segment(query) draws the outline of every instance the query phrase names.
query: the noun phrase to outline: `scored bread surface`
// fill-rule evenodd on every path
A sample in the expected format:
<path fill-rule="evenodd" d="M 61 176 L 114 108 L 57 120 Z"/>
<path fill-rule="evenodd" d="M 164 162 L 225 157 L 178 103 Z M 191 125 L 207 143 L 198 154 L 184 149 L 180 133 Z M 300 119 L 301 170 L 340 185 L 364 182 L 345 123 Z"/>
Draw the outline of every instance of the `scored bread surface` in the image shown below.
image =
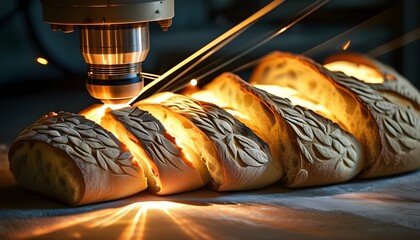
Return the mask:
<path fill-rule="evenodd" d="M 23 131 L 9 150 L 9 156 L 10 168 L 15 178 L 20 185 L 30 190 L 43 193 L 70 205 L 79 205 L 115 199 L 128 196 L 146 189 L 146 180 L 142 169 L 133 159 L 132 154 L 110 133 L 98 125 L 80 115 L 63 112 L 57 114 L 52 113 L 43 117 Z"/>
<path fill-rule="evenodd" d="M 150 113 L 141 110 L 136 107 L 128 107 L 126 108 L 109 111 L 102 120 L 102 125 L 107 129 L 116 134 L 120 141 L 124 142 L 135 156 L 145 171 L 148 181 L 150 190 L 155 193 L 161 195 L 179 193 L 199 188 L 205 184 L 198 171 L 189 161 L 176 144 L 171 136 L 166 131 L 163 125 L 154 117 Z"/>
<path fill-rule="evenodd" d="M 275 52 L 264 58 L 251 75 L 251 84 L 259 84 L 274 85 L 293 88 L 312 101 L 325 106 L 330 112 L 321 114 L 327 116 L 356 137 L 362 145 L 364 152 L 366 164 L 361 174 L 362 177 L 373 177 L 386 176 L 414 170 L 420 168 L 420 123 L 419 116 L 411 109 L 400 106 L 384 97 L 378 92 L 367 84 L 344 74 L 331 72 L 312 60 L 304 57 L 288 53 Z"/>
<path fill-rule="evenodd" d="M 112 110 L 108 109 L 102 120 L 103 127 L 80 115 L 63 112 L 46 115 L 23 131 L 9 149 L 10 169 L 18 183 L 24 188 L 50 196 L 70 205 L 80 205 L 122 198 L 139 192 L 149 187 L 152 192 L 160 195 L 177 193 L 192 190 L 208 184 L 218 191 L 250 190 L 267 186 L 280 180 L 288 187 L 303 187 L 337 183 L 349 180 L 357 175 L 367 178 L 385 176 L 420 169 L 420 93 L 404 78 L 394 70 L 372 59 L 362 58 L 384 75 L 384 82 L 379 84 L 366 83 L 341 72 L 332 72 L 314 61 L 303 56 L 287 53 L 275 52 L 263 58 L 253 72 L 249 83 L 230 73 L 223 74 L 205 86 L 203 90 L 193 94 L 193 98 L 171 93 L 156 94 L 127 108 Z M 256 85 L 272 85 L 295 89 L 298 97 L 323 107 L 311 110 L 282 97 L 280 92 L 268 92 L 258 89 Z"/>
<path fill-rule="evenodd" d="M 361 151 L 358 141 L 338 126 L 327 119 L 305 108 L 293 105 L 289 100 L 269 94 L 250 85 L 235 75 L 226 72 L 204 87 L 205 91 L 211 92 L 215 97 L 216 102 L 228 108 L 232 108 L 244 115 L 249 115 L 249 119 L 241 119 L 252 129 L 260 133 L 262 138 L 269 142 L 272 150 L 281 153 L 277 160 L 281 163 L 284 169 L 284 176 L 282 180 L 285 185 L 291 187 L 303 187 L 342 182 L 353 178 L 362 169 L 363 161 Z M 279 128 L 277 135 L 270 129 Z"/>
<path fill-rule="evenodd" d="M 383 83 L 365 83 L 378 91 L 381 95 L 395 103 L 415 110 L 416 110 L 419 115 L 420 109 L 420 92 L 403 76 L 393 68 L 379 61 L 365 55 L 357 53 L 341 53 L 332 55 L 325 59 L 324 64 L 336 62 L 347 62 L 355 64 L 358 66 L 364 65 L 369 67 L 375 71 L 382 79 Z M 347 75 L 355 77 L 354 74 L 346 69 L 340 69 L 336 67 L 337 71 L 343 71 Z M 357 79 L 365 82 L 366 82 L 366 79 Z"/>
<path fill-rule="evenodd" d="M 173 94 L 165 100 L 158 103 L 164 106 L 173 113 L 172 117 L 176 120 L 182 119 L 183 124 L 182 127 L 187 131 L 193 129 L 189 136 L 193 139 L 188 143 L 195 142 L 196 146 L 200 152 L 200 156 L 205 163 L 212 179 L 212 184 L 213 188 L 219 191 L 246 190 L 259 188 L 267 186 L 275 182 L 280 179 L 281 173 L 277 167 L 272 164 L 271 157 L 268 145 L 259 138 L 248 128 L 232 116 L 227 112 L 215 105 L 203 102 L 193 100 L 184 96 Z M 149 111 L 153 111 L 153 104 L 147 101 L 140 102 L 138 107 Z M 178 129 L 179 133 L 184 130 Z M 175 138 L 177 133 L 173 132 Z M 161 122 L 165 125 L 165 120 Z"/>

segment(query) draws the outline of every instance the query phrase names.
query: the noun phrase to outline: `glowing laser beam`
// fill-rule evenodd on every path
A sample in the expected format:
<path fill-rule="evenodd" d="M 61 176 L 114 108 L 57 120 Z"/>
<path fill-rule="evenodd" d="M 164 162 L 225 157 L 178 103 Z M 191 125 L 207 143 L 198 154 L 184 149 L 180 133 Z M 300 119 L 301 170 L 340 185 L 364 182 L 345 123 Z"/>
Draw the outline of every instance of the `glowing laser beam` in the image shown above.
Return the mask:
<path fill-rule="evenodd" d="M 227 39 L 244 30 L 248 26 L 254 23 L 266 14 L 274 9 L 284 2 L 284 0 L 274 0 L 258 11 L 251 16 L 246 19 L 223 34 L 218 37 L 214 40 L 178 64 L 166 72 L 154 81 L 144 87 L 137 98 L 133 98 L 129 103 L 130 104 L 143 94 L 165 79 L 179 69 L 185 66 L 195 60 Z M 172 78 L 170 81 L 174 81 Z"/>
<path fill-rule="evenodd" d="M 368 55 L 375 58 L 380 56 L 386 53 L 394 50 L 400 47 L 410 43 L 420 38 L 420 28 L 417 28 L 393 40 L 375 48 L 366 53 Z"/>
<path fill-rule="evenodd" d="M 343 42 L 344 39 L 349 38 L 348 35 L 353 32 L 357 30 L 371 26 L 376 23 L 379 22 L 387 17 L 395 9 L 391 8 L 378 14 L 353 27 L 330 39 L 308 50 L 301 54 L 310 57 L 316 54 L 340 43 Z"/>
<path fill-rule="evenodd" d="M 242 57 L 252 51 L 273 39 L 281 34 L 309 15 L 327 3 L 330 0 L 318 0 L 305 8 L 298 13 L 290 22 L 271 32 L 270 32 L 254 42 L 252 42 L 246 46 L 244 51 L 241 51 L 241 53 L 234 56 L 228 60 L 226 60 L 216 66 L 216 67 L 212 68 L 194 79 L 200 80 L 209 75 L 221 69 Z M 182 83 L 185 81 L 180 81 L 181 86 L 169 90 L 173 91 L 177 91 L 185 87 L 188 84 Z"/>
<path fill-rule="evenodd" d="M 142 72 L 141 73 L 141 74 L 144 78 L 154 80 L 160 77 L 160 75 L 150 73 Z"/>
<path fill-rule="evenodd" d="M 286 31 L 294 25 L 327 3 L 330 0 L 318 0 L 307 7 L 297 14 L 297 17 L 289 23 L 277 30 L 273 33 L 269 33 L 269 35 L 264 37 L 254 45 L 245 51 L 240 54 L 237 55 L 233 58 L 228 61 L 227 61 L 215 68 L 196 78 L 197 79 L 201 79 L 218 70 L 224 67 L 242 57 L 252 51 L 276 37 Z"/>
<path fill-rule="evenodd" d="M 387 18 L 391 13 L 395 9 L 391 8 L 372 17 L 357 25 L 322 43 L 302 53 L 304 55 L 310 57 L 331 47 L 343 42 L 344 39 L 348 39 L 350 34 L 356 31 L 373 25 Z M 236 68 L 231 72 L 238 72 L 252 67 L 257 65 L 263 58 L 258 58 L 256 59 Z"/>

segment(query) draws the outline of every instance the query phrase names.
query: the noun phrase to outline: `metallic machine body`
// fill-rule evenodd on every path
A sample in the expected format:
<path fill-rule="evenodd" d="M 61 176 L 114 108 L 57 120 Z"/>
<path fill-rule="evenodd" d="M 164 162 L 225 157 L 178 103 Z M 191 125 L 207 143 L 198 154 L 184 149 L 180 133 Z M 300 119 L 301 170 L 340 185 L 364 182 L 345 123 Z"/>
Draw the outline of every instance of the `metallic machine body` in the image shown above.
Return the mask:
<path fill-rule="evenodd" d="M 139 94 L 144 85 L 141 74 L 142 68 L 142 63 L 146 58 L 150 48 L 148 23 L 156 21 L 160 24 L 163 30 L 167 30 L 171 24 L 174 13 L 174 0 L 168 0 L 41 0 L 43 7 L 43 15 L 44 21 L 50 24 L 53 31 L 72 32 L 75 26 L 80 29 L 81 52 L 87 65 L 87 72 L 86 87 L 91 95 L 105 103 L 112 104 L 120 104 L 128 102 Z"/>

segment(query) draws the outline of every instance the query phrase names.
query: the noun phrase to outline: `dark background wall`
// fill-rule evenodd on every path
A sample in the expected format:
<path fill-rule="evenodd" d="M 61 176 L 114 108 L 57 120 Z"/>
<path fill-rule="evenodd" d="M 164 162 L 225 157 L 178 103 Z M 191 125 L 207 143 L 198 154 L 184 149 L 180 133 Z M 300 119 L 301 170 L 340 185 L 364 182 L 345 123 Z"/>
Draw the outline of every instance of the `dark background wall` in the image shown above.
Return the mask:
<path fill-rule="evenodd" d="M 90 97 L 85 89 L 83 80 L 86 66 L 79 52 L 79 35 L 77 30 L 70 34 L 52 32 L 49 25 L 42 22 L 42 14 L 40 0 L 2 0 L 0 4 L 0 134 L 0 143 L 10 143 L 22 129 L 42 115 L 51 111 L 67 111 L 76 112 L 90 105 L 98 102 Z M 348 40 L 352 41 L 348 50 L 366 53 L 408 32 L 420 27 L 419 13 L 419 1 L 413 0 L 396 1 L 386 0 L 366 0 L 362 1 L 342 0 L 332 0 L 320 9 L 294 26 L 286 32 L 229 65 L 210 75 L 208 79 L 224 71 L 230 71 L 243 64 L 276 50 L 304 53 L 317 61 L 321 61 L 328 55 L 338 51 Z M 269 2 L 253 0 L 210 0 L 206 1 L 188 0 L 175 0 L 175 16 L 172 27 L 166 32 L 162 32 L 156 23 L 150 25 L 151 50 L 143 66 L 144 71 L 161 74 Z M 215 54 L 200 67 L 202 68 L 223 57 L 237 55 L 257 43 L 257 39 L 267 33 L 278 28 L 306 6 L 313 2 L 308 0 L 296 1 L 289 0 L 249 29 L 237 39 Z M 396 49 L 387 51 L 376 58 L 392 66 L 420 89 L 420 45 L 418 40 Z M 36 57 L 44 57 L 50 62 L 46 66 L 36 63 Z M 241 73 L 246 78 L 247 70 Z"/>

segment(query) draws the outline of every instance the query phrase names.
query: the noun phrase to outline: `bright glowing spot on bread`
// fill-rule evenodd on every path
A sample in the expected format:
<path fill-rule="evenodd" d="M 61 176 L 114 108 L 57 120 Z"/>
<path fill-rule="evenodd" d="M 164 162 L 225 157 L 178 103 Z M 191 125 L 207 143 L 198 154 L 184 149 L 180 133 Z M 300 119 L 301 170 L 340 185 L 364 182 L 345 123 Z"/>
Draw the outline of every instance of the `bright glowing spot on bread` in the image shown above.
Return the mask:
<path fill-rule="evenodd" d="M 175 144 L 182 150 L 186 149 L 187 148 L 183 145 L 183 141 L 182 141 L 177 138 L 172 136 L 175 140 Z M 185 159 L 191 163 L 193 162 L 191 161 L 193 161 L 191 157 L 188 153 L 188 151 L 182 151 L 183 155 L 184 153 Z"/>
<path fill-rule="evenodd" d="M 249 115 L 246 115 L 238 111 L 231 109 L 225 109 L 225 110 L 238 119 L 240 119 L 251 120 Z"/>
<path fill-rule="evenodd" d="M 277 85 L 253 85 L 256 87 L 272 94 L 280 97 L 289 99 L 292 103 L 293 105 L 297 105 L 305 107 L 312 110 L 316 112 L 319 112 L 324 114 L 327 116 L 331 116 L 331 114 L 328 109 L 324 106 L 320 104 L 313 102 L 308 99 L 304 98 L 300 92 L 292 88 L 276 86 Z"/>
<path fill-rule="evenodd" d="M 196 92 L 195 92 L 190 95 L 191 98 L 201 101 L 212 103 L 217 105 L 222 108 L 223 108 L 227 107 L 223 105 L 221 101 L 216 97 L 212 91 L 204 90 Z"/>
<path fill-rule="evenodd" d="M 240 120 L 250 120 L 250 116 L 238 111 L 227 107 L 228 106 L 223 106 L 222 102 L 219 101 L 212 91 L 202 90 L 204 91 L 199 91 L 192 94 L 191 95 L 192 98 L 198 100 L 212 103 L 217 105 L 223 108 L 232 115 L 236 118 Z"/>
<path fill-rule="evenodd" d="M 88 119 L 95 122 L 95 123 L 100 124 L 102 119 L 105 114 L 106 110 L 110 107 L 107 104 L 105 105 L 94 105 L 80 112 L 80 114 L 84 116 Z"/>
<path fill-rule="evenodd" d="M 107 111 L 124 108 L 130 106 L 127 104 L 96 104 L 98 105 L 93 105 L 81 111 L 79 114 L 83 115 L 86 118 L 97 123 L 97 124 L 101 124 L 102 119 Z"/>
<path fill-rule="evenodd" d="M 345 51 L 347 50 L 350 45 L 351 40 L 350 42 L 350 40 L 348 41 L 342 46 L 342 50 Z"/>
<path fill-rule="evenodd" d="M 141 101 L 143 103 L 159 103 L 167 101 L 168 99 L 174 95 L 172 92 L 161 92 L 163 93 L 159 93 L 152 95 L 152 96 Z"/>
<path fill-rule="evenodd" d="M 46 58 L 39 57 L 35 60 L 40 64 L 43 65 L 47 65 L 48 64 L 48 60 L 44 59 Z"/>
<path fill-rule="evenodd" d="M 344 61 L 335 61 L 337 62 L 332 62 L 325 65 L 323 66 L 325 67 L 331 71 L 340 71 L 344 73 L 349 76 L 355 77 L 361 81 L 368 83 L 376 84 L 380 84 L 384 82 L 384 79 L 380 72 L 373 68 L 362 64 L 360 64 Z"/>
<path fill-rule="evenodd" d="M 190 85 L 193 86 L 197 86 L 198 82 L 196 79 L 192 79 L 190 82 Z"/>
<path fill-rule="evenodd" d="M 113 110 L 118 109 L 124 108 L 125 107 L 129 107 L 129 105 L 127 104 L 104 104 L 105 109 L 106 108 L 109 108 Z"/>

